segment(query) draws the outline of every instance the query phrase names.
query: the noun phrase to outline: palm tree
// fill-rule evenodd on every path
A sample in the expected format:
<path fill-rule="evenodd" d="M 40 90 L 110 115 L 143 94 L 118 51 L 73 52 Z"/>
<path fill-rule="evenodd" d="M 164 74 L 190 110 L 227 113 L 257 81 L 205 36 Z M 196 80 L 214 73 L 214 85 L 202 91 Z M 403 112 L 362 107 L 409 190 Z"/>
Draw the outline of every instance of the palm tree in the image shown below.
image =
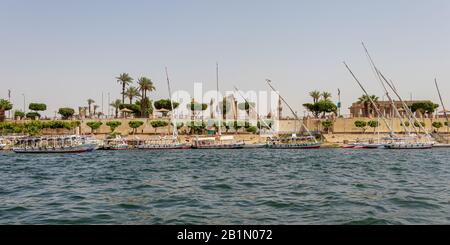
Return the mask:
<path fill-rule="evenodd" d="M 88 104 L 89 116 L 91 117 L 92 116 L 91 111 L 91 105 L 96 102 L 92 99 L 89 99 L 87 100 Z"/>
<path fill-rule="evenodd" d="M 150 91 L 155 91 L 156 89 L 151 79 L 146 77 L 142 77 L 138 79 L 138 89 L 141 93 L 141 109 L 142 115 L 140 116 L 147 117 L 149 116 L 147 114 L 146 116 L 147 110 L 147 109 L 149 109 L 144 107 L 149 106 L 145 103 L 143 103 L 145 99 L 146 101 L 147 99 L 147 91 L 152 92 Z"/>
<path fill-rule="evenodd" d="M 97 114 L 96 113 L 97 109 L 101 106 L 98 105 L 94 105 L 93 108 L 93 115 L 96 116 Z"/>
<path fill-rule="evenodd" d="M 366 95 L 362 95 L 358 100 L 358 103 L 363 104 L 364 108 L 364 114 L 365 117 L 369 117 L 371 115 L 371 111 L 374 109 L 372 104 L 371 101 L 372 101 L 375 103 L 377 103 L 379 99 L 380 98 L 374 95 L 371 95 L 370 97 Z"/>
<path fill-rule="evenodd" d="M 322 94 L 322 98 L 325 100 L 329 100 L 332 96 L 332 94 L 328 92 L 323 92 Z"/>
<path fill-rule="evenodd" d="M 121 100 L 119 99 L 116 100 L 112 103 L 109 105 L 112 106 L 115 110 L 115 118 L 118 118 L 119 109 L 122 104 Z"/>
<path fill-rule="evenodd" d="M 137 88 L 133 87 L 129 87 L 126 91 L 125 93 L 126 97 L 130 100 L 130 104 L 132 104 L 133 98 L 140 96 L 140 94 Z"/>
<path fill-rule="evenodd" d="M 321 94 L 320 92 L 316 90 L 317 91 L 313 91 L 308 94 L 313 98 L 313 103 L 317 103 L 320 98 Z"/>
<path fill-rule="evenodd" d="M 126 103 L 125 102 L 125 92 L 126 86 L 132 83 L 133 79 L 134 78 L 130 77 L 128 73 L 123 73 L 116 77 L 118 83 L 122 85 L 122 104 Z"/>

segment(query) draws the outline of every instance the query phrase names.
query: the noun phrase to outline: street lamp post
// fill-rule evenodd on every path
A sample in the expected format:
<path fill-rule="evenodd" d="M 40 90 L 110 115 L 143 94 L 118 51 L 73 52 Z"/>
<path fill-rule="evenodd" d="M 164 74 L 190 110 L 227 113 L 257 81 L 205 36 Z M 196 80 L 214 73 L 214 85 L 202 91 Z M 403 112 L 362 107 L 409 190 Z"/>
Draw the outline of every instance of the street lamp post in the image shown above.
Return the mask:
<path fill-rule="evenodd" d="M 22 93 L 23 99 L 23 112 L 26 113 L 26 102 L 25 95 L 26 94 Z"/>

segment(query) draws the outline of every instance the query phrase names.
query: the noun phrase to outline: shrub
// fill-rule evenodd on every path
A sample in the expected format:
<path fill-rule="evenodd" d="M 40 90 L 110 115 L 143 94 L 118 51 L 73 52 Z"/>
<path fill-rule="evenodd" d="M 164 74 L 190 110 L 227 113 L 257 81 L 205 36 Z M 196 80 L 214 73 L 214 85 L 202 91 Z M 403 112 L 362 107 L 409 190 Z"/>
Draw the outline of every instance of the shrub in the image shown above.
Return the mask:
<path fill-rule="evenodd" d="M 257 131 L 257 127 L 255 126 L 250 126 L 252 127 L 248 127 L 246 130 L 247 132 L 252 133 L 256 133 Z"/>
<path fill-rule="evenodd" d="M 21 119 L 25 117 L 25 113 L 21 111 L 15 111 L 14 114 L 14 118 L 18 118 Z"/>
<path fill-rule="evenodd" d="M 34 120 L 37 118 L 40 118 L 41 115 L 37 112 L 30 112 L 26 114 L 26 118 Z"/>
<path fill-rule="evenodd" d="M 367 126 L 367 122 L 363 121 L 358 121 L 360 120 L 354 122 L 354 123 L 357 128 L 361 128 L 363 131 L 364 133 L 365 131 L 365 127 Z"/>
<path fill-rule="evenodd" d="M 103 123 L 101 122 L 87 122 L 86 125 L 91 128 L 91 133 L 92 133 L 103 125 Z"/>
<path fill-rule="evenodd" d="M 109 121 L 111 122 L 107 122 L 106 125 L 110 127 L 111 133 L 113 133 L 117 127 L 118 127 L 122 124 L 121 123 L 120 121 Z"/>
<path fill-rule="evenodd" d="M 29 109 L 35 111 L 43 111 L 47 110 L 47 108 L 46 104 L 40 103 L 30 103 L 29 105 Z"/>
<path fill-rule="evenodd" d="M 145 122 L 139 121 L 131 121 L 128 123 L 129 127 L 133 129 L 133 133 L 136 133 L 137 128 L 141 127 L 144 123 Z"/>
<path fill-rule="evenodd" d="M 60 108 L 58 111 L 58 112 L 62 117 L 64 119 L 68 119 L 72 117 L 75 113 L 75 110 L 71 108 Z"/>
<path fill-rule="evenodd" d="M 334 122 L 330 120 L 325 120 L 327 121 L 322 121 L 322 123 L 321 123 L 324 128 L 328 133 L 329 131 L 329 130 L 332 126 L 333 128 Z"/>

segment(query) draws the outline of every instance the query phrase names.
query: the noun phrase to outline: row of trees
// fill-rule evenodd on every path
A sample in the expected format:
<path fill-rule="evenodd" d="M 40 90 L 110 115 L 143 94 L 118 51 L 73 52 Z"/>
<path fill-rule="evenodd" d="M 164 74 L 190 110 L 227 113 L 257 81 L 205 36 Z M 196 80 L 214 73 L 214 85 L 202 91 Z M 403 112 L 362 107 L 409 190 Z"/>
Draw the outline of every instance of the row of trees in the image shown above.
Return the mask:
<path fill-rule="evenodd" d="M 24 123 L 10 122 L 0 122 L 0 132 L 3 134 L 27 134 L 31 136 L 36 136 L 41 134 L 43 129 L 63 129 L 72 130 L 80 126 L 81 123 L 78 121 L 33 121 Z"/>
<path fill-rule="evenodd" d="M 355 121 L 354 124 L 357 128 L 361 128 L 365 133 L 367 126 L 368 126 L 374 129 L 374 130 L 381 125 L 378 123 L 380 122 L 372 120 L 367 122 L 365 121 L 357 120 L 359 121 Z M 433 122 L 432 125 L 432 127 L 436 129 L 437 131 L 441 128 L 445 126 L 449 126 L 448 122 L 443 122 L 445 123 L 439 122 Z M 421 126 L 425 127 L 427 123 L 423 122 L 416 122 L 418 121 L 414 122 L 414 126 L 417 127 L 417 128 Z M 411 124 L 407 121 L 405 122 L 400 123 L 400 126 L 404 126 L 409 127 L 410 125 Z"/>
<path fill-rule="evenodd" d="M 258 121 L 257 126 L 252 126 L 249 122 L 243 121 L 234 121 L 232 122 L 222 122 L 221 128 L 227 133 L 232 129 L 234 129 L 236 133 L 241 129 L 245 129 L 245 131 L 251 133 L 255 133 L 260 130 L 266 127 Z M 192 121 L 186 124 L 182 123 L 177 123 L 177 129 L 181 129 L 184 125 L 187 127 L 190 134 L 200 133 L 204 133 L 208 127 L 205 121 L 197 122 Z M 160 120 L 150 121 L 150 125 L 154 128 L 156 133 L 158 128 L 161 128 L 169 126 L 169 122 Z M 102 122 L 98 121 L 93 121 L 86 124 L 91 130 L 91 133 L 95 133 L 103 124 Z M 136 133 L 139 127 L 143 126 L 144 122 L 140 121 L 128 121 L 128 126 L 132 129 L 134 134 Z M 110 133 L 115 133 L 116 128 L 122 125 L 121 121 L 110 121 L 105 123 L 106 126 L 110 127 Z M 219 125 L 215 124 L 211 127 L 218 131 L 218 126 Z M 268 126 L 272 126 L 270 122 Z M 173 124 L 170 125 L 174 126 Z"/>

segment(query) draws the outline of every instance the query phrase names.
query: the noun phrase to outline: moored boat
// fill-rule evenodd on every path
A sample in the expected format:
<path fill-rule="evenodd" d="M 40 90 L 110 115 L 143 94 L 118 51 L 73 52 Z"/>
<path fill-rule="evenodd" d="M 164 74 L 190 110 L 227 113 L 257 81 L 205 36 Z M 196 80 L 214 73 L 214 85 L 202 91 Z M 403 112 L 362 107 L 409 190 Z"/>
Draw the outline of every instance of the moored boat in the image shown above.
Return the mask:
<path fill-rule="evenodd" d="M 113 139 L 106 139 L 103 148 L 105 150 L 128 150 L 129 148 L 128 141 L 125 139 L 119 136 L 115 136 L 117 137 Z"/>
<path fill-rule="evenodd" d="M 161 137 L 157 137 L 155 138 L 151 138 L 147 140 L 144 141 L 143 144 L 139 145 L 136 146 L 136 149 L 145 150 L 169 150 L 186 149 L 190 149 L 191 147 L 189 144 L 185 143 L 181 143 L 175 138 L 169 137 L 171 138 Z"/>
<path fill-rule="evenodd" d="M 216 137 L 196 137 L 192 146 L 192 148 L 197 149 L 240 149 L 244 148 L 245 144 L 244 142 L 237 142 L 234 138 L 233 136 L 220 136 Z"/>
<path fill-rule="evenodd" d="M 70 136 L 61 136 L 39 137 L 30 137 L 19 139 L 15 146 L 12 148 L 13 152 L 18 153 L 80 153 L 94 151 L 98 145 L 92 141 L 88 138 L 75 135 Z"/>
<path fill-rule="evenodd" d="M 319 142 L 315 142 L 313 137 L 298 137 L 294 135 L 292 137 L 286 138 L 274 138 L 270 139 L 268 144 L 268 148 L 275 149 L 316 149 L 321 147 L 321 143 Z"/>

